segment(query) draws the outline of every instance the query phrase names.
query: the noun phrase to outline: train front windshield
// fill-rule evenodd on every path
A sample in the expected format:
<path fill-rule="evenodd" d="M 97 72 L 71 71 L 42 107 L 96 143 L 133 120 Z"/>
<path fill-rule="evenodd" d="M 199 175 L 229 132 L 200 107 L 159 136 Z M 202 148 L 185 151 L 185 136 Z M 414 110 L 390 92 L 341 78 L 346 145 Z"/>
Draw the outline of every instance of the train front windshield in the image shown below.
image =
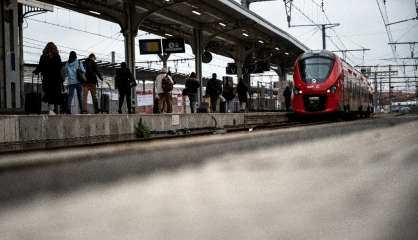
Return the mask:
<path fill-rule="evenodd" d="M 305 83 L 319 83 L 323 82 L 327 79 L 330 74 L 333 67 L 334 60 L 326 57 L 312 57 L 304 59 L 303 59 L 299 62 L 302 79 Z"/>

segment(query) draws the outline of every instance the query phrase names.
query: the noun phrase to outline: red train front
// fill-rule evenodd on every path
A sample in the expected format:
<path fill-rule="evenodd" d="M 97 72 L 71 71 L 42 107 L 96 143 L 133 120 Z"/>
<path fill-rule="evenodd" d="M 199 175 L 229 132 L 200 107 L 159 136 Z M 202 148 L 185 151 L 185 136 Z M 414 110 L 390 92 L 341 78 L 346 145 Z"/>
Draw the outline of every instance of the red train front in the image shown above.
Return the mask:
<path fill-rule="evenodd" d="M 333 53 L 325 50 L 324 51 L 304 53 L 297 59 L 294 70 L 293 111 L 298 114 L 309 115 L 317 115 L 329 113 L 346 112 L 361 112 L 366 110 L 370 111 L 369 92 L 369 87 L 367 79 Z"/>

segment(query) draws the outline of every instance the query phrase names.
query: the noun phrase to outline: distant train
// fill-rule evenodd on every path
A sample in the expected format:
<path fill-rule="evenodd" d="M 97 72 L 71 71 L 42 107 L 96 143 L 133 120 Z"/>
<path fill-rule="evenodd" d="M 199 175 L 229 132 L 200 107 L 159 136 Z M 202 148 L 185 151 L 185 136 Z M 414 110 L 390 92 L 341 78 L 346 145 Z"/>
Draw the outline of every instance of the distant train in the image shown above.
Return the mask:
<path fill-rule="evenodd" d="M 358 115 L 368 117 L 372 111 L 372 91 L 371 86 L 365 76 L 330 51 L 322 50 L 324 51 L 315 51 L 302 54 L 295 63 L 294 72 L 293 109 L 297 115 L 318 115 L 340 113 L 344 115 Z"/>

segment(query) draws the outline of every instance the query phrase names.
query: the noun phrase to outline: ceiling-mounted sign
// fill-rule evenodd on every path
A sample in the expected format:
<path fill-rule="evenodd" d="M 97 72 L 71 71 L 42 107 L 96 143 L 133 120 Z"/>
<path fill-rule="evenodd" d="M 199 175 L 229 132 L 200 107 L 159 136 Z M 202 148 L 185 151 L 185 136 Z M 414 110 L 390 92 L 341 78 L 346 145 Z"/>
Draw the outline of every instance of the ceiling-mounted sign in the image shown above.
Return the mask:
<path fill-rule="evenodd" d="M 204 53 L 202 55 L 202 62 L 205 63 L 209 63 L 211 62 L 213 57 L 212 58 L 212 54 L 208 51 L 204 51 Z"/>
<path fill-rule="evenodd" d="M 185 43 L 184 39 L 178 38 L 170 38 L 168 39 L 164 39 L 162 40 L 163 48 L 164 53 L 185 53 Z"/>
<path fill-rule="evenodd" d="M 237 73 L 237 65 L 234 63 L 228 63 L 226 69 L 226 74 L 231 75 L 236 75 Z"/>
<path fill-rule="evenodd" d="M 141 55 L 152 54 L 160 54 L 162 53 L 162 49 L 161 40 L 159 39 L 148 39 L 146 40 L 139 40 L 139 45 L 140 53 Z"/>

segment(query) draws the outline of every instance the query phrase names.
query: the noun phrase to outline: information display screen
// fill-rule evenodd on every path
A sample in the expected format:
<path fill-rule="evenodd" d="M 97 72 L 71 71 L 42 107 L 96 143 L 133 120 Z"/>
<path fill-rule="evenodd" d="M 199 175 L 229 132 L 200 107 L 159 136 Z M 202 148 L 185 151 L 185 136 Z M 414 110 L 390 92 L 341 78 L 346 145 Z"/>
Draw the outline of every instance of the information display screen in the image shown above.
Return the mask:
<path fill-rule="evenodd" d="M 162 49 L 161 40 L 159 39 L 148 39 L 146 40 L 139 40 L 139 44 L 140 52 L 141 55 L 152 54 L 160 54 L 162 53 Z"/>

